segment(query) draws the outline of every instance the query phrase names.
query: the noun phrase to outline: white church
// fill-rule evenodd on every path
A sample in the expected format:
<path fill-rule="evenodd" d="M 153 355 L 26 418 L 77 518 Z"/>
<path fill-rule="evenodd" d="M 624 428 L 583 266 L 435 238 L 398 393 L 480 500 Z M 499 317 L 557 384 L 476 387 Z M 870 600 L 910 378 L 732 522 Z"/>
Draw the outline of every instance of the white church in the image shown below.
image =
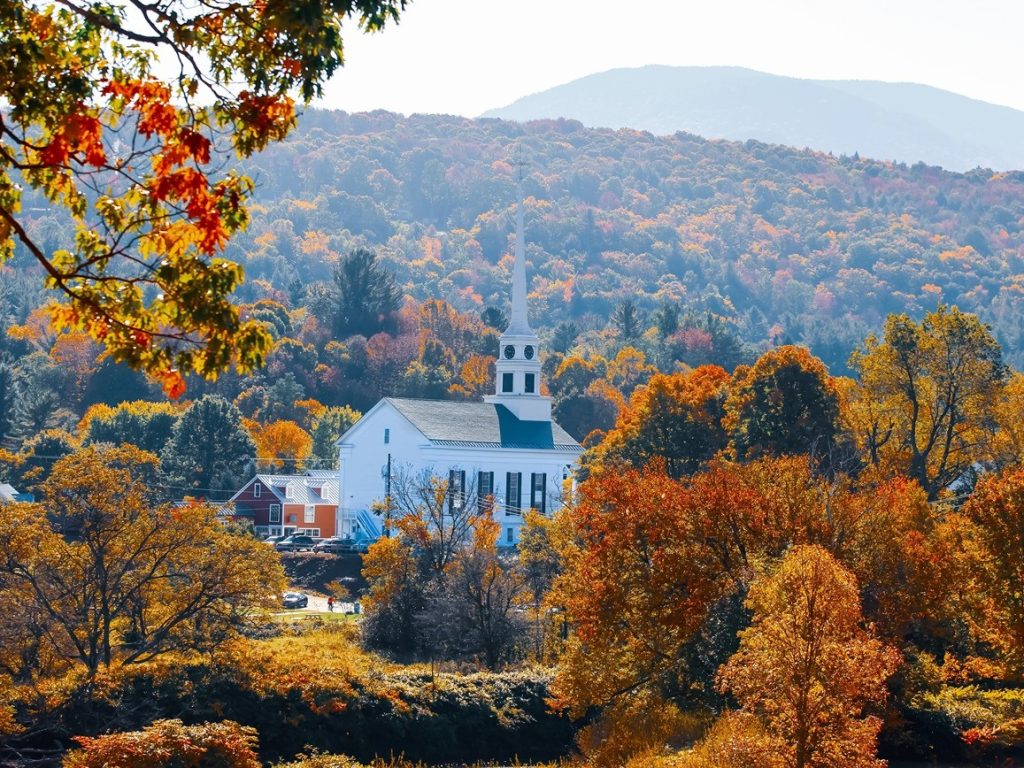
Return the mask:
<path fill-rule="evenodd" d="M 551 418 L 551 398 L 541 394 L 541 369 L 539 341 L 528 322 L 523 210 L 520 198 L 516 218 L 516 236 L 510 324 L 501 336 L 496 370 L 496 392 L 478 403 L 384 397 L 339 439 L 340 487 L 338 535 L 350 535 L 359 540 L 376 539 L 383 531 L 381 516 L 371 511 L 385 499 L 389 485 L 397 477 L 417 477 L 426 472 L 448 481 L 450 495 L 454 500 L 471 490 L 477 499 L 493 499 L 493 514 L 502 527 L 500 544 L 513 547 L 519 540 L 524 513 L 532 508 L 547 515 L 561 507 L 564 483 L 570 479 L 583 448 Z"/>

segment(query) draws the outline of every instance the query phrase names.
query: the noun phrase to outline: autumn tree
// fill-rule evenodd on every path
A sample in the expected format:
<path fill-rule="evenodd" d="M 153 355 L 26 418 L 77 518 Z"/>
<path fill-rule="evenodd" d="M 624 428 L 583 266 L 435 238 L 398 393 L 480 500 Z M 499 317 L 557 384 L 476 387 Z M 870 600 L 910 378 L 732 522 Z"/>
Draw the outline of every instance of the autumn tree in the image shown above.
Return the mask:
<path fill-rule="evenodd" d="M 730 434 L 734 451 L 739 458 L 747 459 L 768 454 L 812 453 L 827 457 L 835 446 L 838 429 L 839 411 L 838 391 L 824 364 L 802 347 L 783 346 L 764 353 L 751 367 L 741 367 L 736 370 L 725 406 L 726 414 L 725 425 Z"/>
<path fill-rule="evenodd" d="M 105 449 L 86 448 L 57 462 L 44 484 L 42 505 L 13 504 L 0 519 L 0 542 L 5 556 L 0 564 L 0 590 L 15 590 L 40 615 L 39 639 L 54 654 L 94 675 L 102 668 L 145 661 L 171 651 L 188 649 L 208 651 L 241 632 L 253 619 L 252 608 L 274 606 L 274 594 L 284 588 L 284 577 L 276 554 L 253 539 L 221 526 L 214 508 L 196 503 L 179 507 L 156 504 L 152 484 L 157 458 L 131 446 Z"/>
<path fill-rule="evenodd" d="M 1010 671 L 1018 677 L 1024 674 L 1024 596 L 1019 588 L 1024 576 L 1024 469 L 1012 468 L 999 475 L 982 478 L 971 497 L 951 522 L 961 543 L 961 557 L 966 563 L 965 575 L 970 584 L 961 585 L 961 591 L 970 596 L 972 620 L 977 636 L 999 650 Z"/>
<path fill-rule="evenodd" d="M 996 464 L 1001 467 L 1010 467 L 1024 464 L 1024 374 L 1015 371 L 1009 377 L 1000 395 L 996 399 L 994 406 L 994 414 L 996 433 L 993 438 L 993 453 Z"/>
<path fill-rule="evenodd" d="M 461 547 L 445 571 L 443 582 L 433 591 L 425 613 L 420 620 L 421 626 L 426 625 L 431 638 L 442 637 L 445 654 L 452 658 L 480 657 L 488 669 L 496 669 L 502 664 L 517 660 L 526 637 L 522 608 L 526 598 L 526 585 L 512 553 L 500 551 L 497 544 L 501 529 L 497 522 L 485 515 L 475 518 L 470 540 Z"/>
<path fill-rule="evenodd" d="M 730 377 L 724 370 L 713 366 L 705 366 L 688 373 L 657 374 L 643 387 L 637 390 L 611 430 L 585 461 L 588 467 L 596 468 L 604 464 L 626 463 L 639 468 L 656 457 L 662 459 L 669 474 L 676 478 L 695 472 L 714 455 L 726 447 L 727 439 L 722 423 L 726 395 Z"/>
<path fill-rule="evenodd" d="M 175 0 L 107 6 L 73 0 L 45 7 L 18 1 L 0 6 L 0 98 L 8 107 L 0 123 L 0 262 L 12 258 L 16 245 L 41 266 L 47 285 L 59 294 L 49 313 L 57 330 L 80 330 L 104 345 L 111 358 L 151 372 L 174 397 L 183 392 L 185 372 L 215 375 L 233 364 L 245 371 L 260 363 L 271 338 L 260 322 L 242 319 L 230 296 L 242 279 L 241 266 L 220 256 L 229 238 L 249 222 L 245 205 L 254 185 L 240 174 L 219 172 L 228 153 L 245 157 L 286 136 L 295 123 L 294 93 L 307 102 L 322 93 L 323 82 L 343 63 L 341 25 L 351 19 L 372 32 L 397 19 L 405 0 L 349 0 L 336 5 L 315 2 L 280 4 L 204 2 L 194 7 Z M 21 211 L 24 185 L 33 188 L 65 212 L 74 234 L 73 247 L 54 251 L 32 231 Z M 156 60 L 172 63 L 169 76 L 162 80 Z"/>
<path fill-rule="evenodd" d="M 995 419 L 996 405 L 1007 377 L 1000 347 L 989 330 L 977 317 L 942 305 L 917 324 L 905 315 L 889 316 L 881 338 L 871 335 L 851 360 L 867 397 L 875 404 L 874 418 L 857 437 L 870 456 L 891 455 L 894 463 L 923 487 L 931 501 L 976 462 L 989 458 L 992 451 L 991 426 Z"/>
<path fill-rule="evenodd" d="M 362 248 L 356 248 L 338 263 L 333 276 L 336 293 L 336 312 L 334 324 L 335 335 L 340 338 L 358 334 L 368 338 L 378 332 L 393 329 L 394 314 L 399 308 L 401 296 L 390 273 L 373 252 Z"/>
<path fill-rule="evenodd" d="M 534 658 L 540 661 L 544 660 L 549 630 L 555 618 L 554 611 L 544 604 L 555 579 L 562 571 L 562 561 L 557 544 L 559 524 L 552 518 L 531 510 L 526 513 L 517 548 L 518 568 L 521 573 L 531 604 L 530 609 L 532 614 L 531 629 Z"/>
<path fill-rule="evenodd" d="M 368 589 L 363 599 L 365 614 L 362 628 L 364 641 L 368 647 L 400 654 L 412 654 L 418 649 L 420 637 L 417 620 L 427 605 L 426 586 L 417 556 L 411 542 L 403 536 L 380 537 L 370 546 L 363 559 L 362 577 L 367 581 Z"/>
<path fill-rule="evenodd" d="M 781 752 L 784 764 L 798 768 L 842 766 L 873 768 L 886 765 L 876 757 L 876 738 L 882 722 L 866 710 L 882 702 L 886 695 L 885 682 L 898 665 L 898 654 L 878 641 L 863 626 L 856 578 L 823 549 L 813 546 L 798 546 L 787 555 L 776 572 L 752 584 L 747 601 L 753 612 L 752 625 L 741 633 L 739 650 L 720 671 L 720 686 L 734 696 L 744 710 L 759 718 L 768 737 L 765 752 Z"/>
<path fill-rule="evenodd" d="M 216 396 L 205 396 L 190 405 L 178 420 L 161 455 L 162 468 L 175 497 L 187 494 L 208 498 L 219 498 L 237 489 L 238 485 L 251 471 L 256 454 L 256 444 L 243 426 L 241 414 L 233 405 Z"/>
<path fill-rule="evenodd" d="M 633 701 L 660 694 L 665 679 L 687 679 L 682 649 L 693 638 L 705 620 L 711 605 L 732 588 L 732 580 L 723 575 L 714 552 L 700 544 L 699 529 L 704 523 L 691 513 L 686 488 L 652 465 L 642 470 L 627 469 L 619 473 L 596 475 L 580 487 L 578 503 L 568 511 L 572 532 L 560 549 L 565 571 L 555 580 L 551 601 L 562 608 L 574 630 L 567 642 L 553 689 L 558 702 L 578 716 L 592 708 L 607 709 L 610 717 L 633 708 Z"/>
<path fill-rule="evenodd" d="M 311 436 L 295 422 L 286 420 L 278 420 L 265 425 L 255 424 L 250 430 L 256 445 L 256 462 L 263 471 L 282 471 L 286 473 L 295 473 L 309 456 L 312 448 Z"/>

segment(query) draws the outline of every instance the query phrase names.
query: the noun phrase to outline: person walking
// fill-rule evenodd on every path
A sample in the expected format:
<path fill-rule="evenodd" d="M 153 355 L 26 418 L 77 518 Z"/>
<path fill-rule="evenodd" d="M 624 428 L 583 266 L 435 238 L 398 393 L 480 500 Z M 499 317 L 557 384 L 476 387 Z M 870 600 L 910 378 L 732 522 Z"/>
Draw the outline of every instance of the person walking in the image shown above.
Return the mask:
<path fill-rule="evenodd" d="M 327 602 L 327 604 L 329 612 L 333 612 L 334 610 L 334 600 L 333 596 L 329 596 Z"/>

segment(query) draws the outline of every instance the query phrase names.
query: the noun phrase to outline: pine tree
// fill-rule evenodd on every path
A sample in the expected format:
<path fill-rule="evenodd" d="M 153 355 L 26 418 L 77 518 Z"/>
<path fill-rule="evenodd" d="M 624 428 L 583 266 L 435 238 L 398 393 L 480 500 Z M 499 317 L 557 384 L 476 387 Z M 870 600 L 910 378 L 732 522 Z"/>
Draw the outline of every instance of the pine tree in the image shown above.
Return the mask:
<path fill-rule="evenodd" d="M 14 404 L 9 435 L 20 444 L 45 431 L 66 425 L 73 420 L 73 415 L 66 409 L 60 407 L 60 397 L 53 390 L 30 387 L 20 392 Z"/>
<path fill-rule="evenodd" d="M 6 362 L 0 362 L 0 444 L 4 443 L 11 435 L 13 425 L 14 409 L 18 394 L 18 389 L 12 366 Z"/>
<path fill-rule="evenodd" d="M 190 406 L 175 425 L 170 439 L 162 454 L 163 468 L 172 496 L 193 495 L 213 499 L 226 498 L 252 472 L 257 449 L 254 441 L 242 424 L 242 415 L 234 405 L 217 396 L 205 396 Z"/>
<path fill-rule="evenodd" d="M 626 299 L 617 306 L 612 316 L 612 321 L 616 328 L 621 339 L 630 340 L 639 337 L 642 331 L 642 314 L 632 299 Z"/>
<path fill-rule="evenodd" d="M 314 468 L 327 469 L 337 469 L 338 452 L 335 442 L 362 416 L 359 412 L 347 406 L 342 407 L 330 407 L 318 418 L 312 432 L 313 446 L 309 464 Z"/>
<path fill-rule="evenodd" d="M 374 253 L 358 247 L 340 262 L 334 272 L 337 302 L 334 329 L 339 338 L 355 335 L 371 336 L 378 332 L 388 330 L 393 324 L 392 317 L 399 307 L 401 294 L 388 270 L 378 262 Z"/>

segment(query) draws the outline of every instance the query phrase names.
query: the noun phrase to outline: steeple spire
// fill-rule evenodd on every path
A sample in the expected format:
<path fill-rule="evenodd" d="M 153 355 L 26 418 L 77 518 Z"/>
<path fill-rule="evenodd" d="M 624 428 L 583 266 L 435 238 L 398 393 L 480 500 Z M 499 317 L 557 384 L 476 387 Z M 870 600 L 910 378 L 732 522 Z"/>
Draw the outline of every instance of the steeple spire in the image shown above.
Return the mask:
<path fill-rule="evenodd" d="M 529 324 L 527 308 L 527 289 L 525 255 L 524 220 L 524 209 L 521 177 L 517 186 L 519 195 L 516 216 L 516 233 L 512 289 L 511 318 L 506 333 L 521 335 L 533 335 Z"/>
<path fill-rule="evenodd" d="M 521 421 L 551 422 L 551 398 L 541 393 L 541 371 L 539 339 L 530 327 L 528 318 L 524 223 L 524 206 L 522 190 L 522 161 L 519 165 L 518 201 L 516 215 L 516 232 L 512 286 L 511 321 L 499 340 L 499 354 L 496 364 L 496 390 L 494 395 L 485 396 L 485 402 L 501 405 Z"/>

